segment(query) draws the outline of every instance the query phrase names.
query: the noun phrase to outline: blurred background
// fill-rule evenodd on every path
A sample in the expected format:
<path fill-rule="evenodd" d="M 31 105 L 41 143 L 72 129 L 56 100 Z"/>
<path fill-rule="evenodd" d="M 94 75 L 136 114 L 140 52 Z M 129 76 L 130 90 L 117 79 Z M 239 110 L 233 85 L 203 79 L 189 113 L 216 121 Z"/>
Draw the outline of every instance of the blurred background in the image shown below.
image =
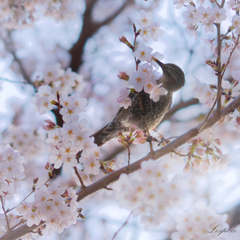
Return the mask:
<path fill-rule="evenodd" d="M 31 100 L 36 90 L 33 83 L 42 77 L 45 69 L 59 62 L 63 69 L 71 68 L 83 76 L 85 86 L 81 96 L 88 99 L 87 111 L 80 117 L 89 119 L 88 127 L 93 133 L 111 120 L 115 115 L 119 107 L 117 100 L 120 89 L 125 86 L 125 82 L 117 78 L 118 71 L 124 71 L 130 75 L 135 69 L 134 57 L 130 49 L 118 40 L 123 35 L 132 43 L 134 39 L 132 24 L 139 18 L 141 9 L 153 12 L 154 20 L 160 22 L 164 33 L 157 42 L 150 40 L 147 44 L 152 47 L 154 52 L 161 52 L 164 56 L 163 62 L 178 64 L 186 74 L 186 86 L 179 92 L 175 93 L 172 107 L 162 123 L 157 130 L 166 137 L 181 135 L 204 120 L 209 109 L 192 97 L 192 87 L 191 83 L 197 79 L 201 82 L 211 84 L 217 84 L 217 78 L 211 68 L 205 64 L 206 59 L 214 58 L 214 54 L 201 39 L 212 39 L 216 37 L 216 32 L 206 34 L 200 27 L 197 39 L 186 31 L 182 16 L 182 10 L 176 9 L 172 1 L 162 0 L 124 0 L 120 1 L 108 0 L 71 0 L 66 1 L 26 1 L 22 12 L 10 2 L 7 9 L 2 1 L 0 7 L 2 14 L 0 32 L 0 122 L 1 142 L 10 144 L 25 156 L 25 173 L 26 177 L 22 182 L 22 189 L 13 201 L 8 202 L 9 207 L 19 203 L 31 190 L 31 184 L 33 179 L 45 174 L 44 168 L 48 155 L 45 144 L 46 132 L 40 127 L 44 120 L 49 118 L 61 125 L 59 117 L 54 111 L 41 116 L 36 112 Z M 229 213 L 228 223 L 232 226 L 239 224 L 240 212 L 240 164 L 239 153 L 240 143 L 239 135 L 232 127 L 227 118 L 223 125 L 212 127 L 212 138 L 220 138 L 222 142 L 221 149 L 223 153 L 227 153 L 232 155 L 231 163 L 227 169 L 209 173 L 205 175 L 196 171 L 186 174 L 180 173 L 181 178 L 187 182 L 187 199 L 181 209 L 187 209 L 200 200 L 215 208 L 218 213 Z M 86 220 L 79 220 L 77 224 L 67 229 L 60 235 L 43 236 L 42 239 L 106 240 L 112 238 L 114 234 L 126 220 L 130 212 L 119 207 L 112 194 L 107 191 L 102 191 L 86 198 L 80 202 Z M 126 225 L 115 239 L 134 240 L 157 239 L 159 240 L 168 239 L 175 228 L 174 216 L 177 210 L 170 210 L 168 219 L 157 231 L 145 231 L 138 218 L 131 217 Z M 127 152 L 114 140 L 101 147 L 101 160 L 109 160 L 119 157 L 124 157 L 124 166 L 127 162 Z M 71 173 L 58 172 L 58 177 L 54 180 L 66 187 L 77 187 Z M 131 161 L 136 160 L 146 155 L 149 151 L 149 146 L 145 144 L 140 146 L 133 146 L 131 152 L 133 157 Z M 232 80 L 231 72 L 239 63 L 238 55 L 234 54 L 233 59 L 225 76 L 225 80 Z M 228 19 L 222 23 L 222 32 L 225 33 L 231 24 L 232 13 L 228 11 Z M 211 131 L 207 130 L 203 134 L 204 139 L 208 139 Z M 98 176 L 94 181 L 104 176 L 103 174 Z M 225 62 L 228 56 L 223 56 Z"/>

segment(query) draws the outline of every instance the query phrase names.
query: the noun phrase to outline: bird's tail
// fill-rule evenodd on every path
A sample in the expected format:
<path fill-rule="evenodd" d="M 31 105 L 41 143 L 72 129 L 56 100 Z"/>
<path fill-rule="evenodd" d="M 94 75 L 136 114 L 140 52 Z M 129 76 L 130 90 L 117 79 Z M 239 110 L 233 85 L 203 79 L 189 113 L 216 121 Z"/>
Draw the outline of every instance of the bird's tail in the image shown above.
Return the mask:
<path fill-rule="evenodd" d="M 112 122 L 111 122 L 101 129 L 89 137 L 94 137 L 94 143 L 98 145 L 98 146 L 102 146 L 104 144 L 108 141 L 116 137 L 117 137 L 117 131 L 120 130 L 116 128 L 116 124 Z"/>

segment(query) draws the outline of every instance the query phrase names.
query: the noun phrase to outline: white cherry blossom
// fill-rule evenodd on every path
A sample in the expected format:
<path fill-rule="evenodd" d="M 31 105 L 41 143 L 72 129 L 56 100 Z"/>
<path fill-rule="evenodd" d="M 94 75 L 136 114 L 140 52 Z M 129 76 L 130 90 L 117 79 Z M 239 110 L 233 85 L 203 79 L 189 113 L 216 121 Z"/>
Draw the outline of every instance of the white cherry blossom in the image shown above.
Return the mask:
<path fill-rule="evenodd" d="M 139 71 L 137 71 L 133 73 L 130 78 L 128 82 L 131 86 L 133 86 L 136 91 L 138 92 L 142 91 L 143 87 L 145 84 L 147 80 L 146 79 L 143 73 Z"/>
<path fill-rule="evenodd" d="M 150 94 L 150 99 L 151 99 L 155 102 L 157 102 L 159 99 L 161 94 L 162 95 L 166 95 L 168 93 L 166 89 L 162 87 L 162 84 L 161 84 L 154 86 L 154 87 L 151 93 Z"/>
<path fill-rule="evenodd" d="M 137 19 L 137 22 L 140 26 L 147 27 L 151 25 L 153 21 L 153 16 L 152 12 L 148 12 L 147 14 L 144 10 L 141 10 L 140 13 L 140 19 Z"/>
<path fill-rule="evenodd" d="M 140 43 L 138 46 L 137 50 L 134 52 L 134 56 L 138 58 L 139 60 L 144 61 L 151 62 L 151 57 L 152 57 L 151 53 L 153 49 L 151 47 L 147 47 L 143 44 Z"/>

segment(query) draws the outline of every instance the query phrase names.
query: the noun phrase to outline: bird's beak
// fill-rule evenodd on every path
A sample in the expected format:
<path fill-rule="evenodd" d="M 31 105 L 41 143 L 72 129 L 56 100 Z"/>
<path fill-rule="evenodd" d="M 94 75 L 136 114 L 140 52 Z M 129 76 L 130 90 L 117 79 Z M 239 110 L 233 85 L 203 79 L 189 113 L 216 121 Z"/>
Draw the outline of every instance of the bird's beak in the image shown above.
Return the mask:
<path fill-rule="evenodd" d="M 152 59 L 162 68 L 165 64 L 158 60 L 159 59 L 153 58 Z"/>

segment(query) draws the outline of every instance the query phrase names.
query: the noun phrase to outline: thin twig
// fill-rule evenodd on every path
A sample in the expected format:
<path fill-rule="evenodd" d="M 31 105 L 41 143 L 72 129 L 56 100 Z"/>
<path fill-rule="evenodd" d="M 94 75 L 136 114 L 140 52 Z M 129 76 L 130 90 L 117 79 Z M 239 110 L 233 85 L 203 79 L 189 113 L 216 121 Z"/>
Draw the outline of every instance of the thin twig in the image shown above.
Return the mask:
<path fill-rule="evenodd" d="M 223 77 L 224 75 L 226 70 L 230 62 L 231 56 L 232 58 L 233 53 L 235 50 L 239 42 L 240 35 L 238 35 L 237 40 L 235 44 L 235 45 L 230 53 L 228 60 L 222 74 Z"/>
<path fill-rule="evenodd" d="M 225 0 L 222 0 L 221 8 L 223 8 L 225 3 Z"/>
<path fill-rule="evenodd" d="M 86 188 L 85 184 L 84 184 L 82 179 L 78 172 L 76 167 L 74 167 L 75 172 L 81 184 L 82 188 Z"/>
<path fill-rule="evenodd" d="M 5 210 L 4 204 L 3 201 L 2 196 L 0 196 L 2 205 L 2 207 L 5 217 L 7 224 L 8 231 L 12 230 L 10 228 L 10 226 L 7 214 Z"/>
<path fill-rule="evenodd" d="M 23 203 L 34 191 L 33 189 L 19 204 L 12 208 L 7 210 L 7 214 L 8 213 L 14 209 L 17 208 L 15 207 Z"/>
<path fill-rule="evenodd" d="M 214 1 L 217 5 L 220 9 L 221 8 L 220 4 L 216 1 L 218 0 L 214 0 Z"/>
<path fill-rule="evenodd" d="M 10 209 L 7 210 L 7 214 L 8 213 L 14 209 L 19 205 L 23 203 L 32 193 L 36 191 L 36 190 L 32 190 L 21 202 L 14 207 Z M 52 178 L 50 178 L 42 185 L 46 185 Z M 40 189 L 40 188 L 41 187 L 37 188 L 37 190 Z"/>
<path fill-rule="evenodd" d="M 17 57 L 15 48 L 14 43 L 12 38 L 11 33 L 9 30 L 8 33 L 7 38 L 2 38 L 3 41 L 7 50 L 13 55 L 14 60 L 18 63 L 21 73 L 23 77 L 27 82 L 33 86 L 33 84 L 29 77 L 25 68 L 21 60 Z"/>
<path fill-rule="evenodd" d="M 130 161 L 130 156 L 131 152 L 130 151 L 130 147 L 129 146 L 127 147 L 128 153 L 128 169 L 129 171 Z"/>
<path fill-rule="evenodd" d="M 12 83 L 17 83 L 24 84 L 28 84 L 33 85 L 27 82 L 16 81 L 5 78 L 1 78 L 0 76 L 0 80 Z"/>
<path fill-rule="evenodd" d="M 177 152 L 174 150 L 173 149 L 173 153 L 174 153 L 182 157 L 185 157 L 190 155 L 188 154 L 181 154 Z"/>
<path fill-rule="evenodd" d="M 131 212 L 127 219 L 124 223 L 114 235 L 112 239 L 113 240 L 114 240 L 114 239 L 121 230 L 122 228 L 123 230 L 123 228 L 128 222 L 133 212 Z"/>
<path fill-rule="evenodd" d="M 217 45 L 218 43 L 217 52 L 217 65 L 218 81 L 218 90 L 217 97 L 218 101 L 217 106 L 217 111 L 219 112 L 221 109 L 221 88 L 223 75 L 221 75 L 221 45 L 222 47 L 221 34 L 220 23 L 218 23 L 217 25 L 216 23 L 217 29 Z"/>

